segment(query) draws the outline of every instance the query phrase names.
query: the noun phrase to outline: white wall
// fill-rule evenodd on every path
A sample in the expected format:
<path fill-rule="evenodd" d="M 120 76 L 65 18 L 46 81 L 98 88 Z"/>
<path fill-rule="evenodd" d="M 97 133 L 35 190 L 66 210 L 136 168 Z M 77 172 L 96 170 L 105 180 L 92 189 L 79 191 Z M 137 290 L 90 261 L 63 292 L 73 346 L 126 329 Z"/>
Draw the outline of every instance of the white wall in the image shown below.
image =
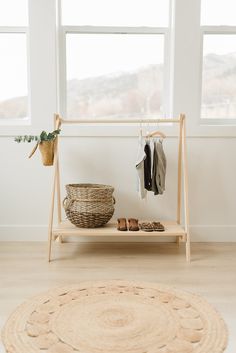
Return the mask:
<path fill-rule="evenodd" d="M 147 201 L 140 201 L 135 189 L 136 177 L 134 165 L 137 143 L 137 139 L 129 137 L 85 138 L 70 137 L 61 139 L 62 194 L 65 195 L 64 185 L 67 183 L 92 182 L 109 184 L 115 186 L 116 207 L 115 218 L 120 216 L 156 219 L 170 219 L 175 217 L 176 203 L 176 138 L 171 138 L 165 142 L 165 147 L 168 163 L 166 193 L 162 196 L 154 196 L 150 194 Z M 189 178 L 190 218 L 192 237 L 194 241 L 235 241 L 236 227 L 235 223 L 236 195 L 235 187 L 236 171 L 234 152 L 236 148 L 236 138 L 188 138 Z M 0 216 L 0 240 L 45 240 L 47 236 L 47 226 L 49 210 L 52 176 L 52 168 L 41 166 L 39 151 L 30 161 L 27 156 L 31 149 L 32 144 L 15 144 L 12 138 L 5 137 L 0 139 L 1 161 L 1 174 L 0 193 L 1 197 Z"/>
<path fill-rule="evenodd" d="M 56 46 L 50 44 L 55 42 L 56 37 L 55 22 L 55 0 L 31 0 L 32 19 L 30 40 L 32 52 L 31 58 L 32 118 L 32 127 L 0 127 L 0 143 L 1 182 L 0 187 L 0 240 L 46 240 L 52 177 L 52 168 L 41 166 L 39 152 L 30 160 L 26 159 L 33 146 L 28 144 L 17 145 L 13 140 L 13 134 L 38 133 L 43 129 L 51 129 L 53 113 L 57 110 L 56 87 Z M 172 137 L 164 143 L 168 161 L 166 193 L 160 197 L 149 196 L 147 202 L 140 201 L 135 190 L 136 177 L 134 165 L 137 145 L 137 137 L 117 137 L 63 137 L 61 143 L 62 161 L 62 185 L 74 182 L 88 182 L 107 183 L 115 186 L 115 195 L 117 200 L 115 218 L 120 216 L 156 219 L 162 218 L 168 219 L 175 217 L 176 201 L 176 153 L 177 139 Z M 236 165 L 235 161 L 236 137 L 235 127 L 227 129 L 228 134 L 235 137 L 188 137 L 190 218 L 192 239 L 196 241 L 236 241 L 236 227 L 235 217 L 236 207 Z M 180 30 L 176 34 L 178 45 L 175 49 L 175 55 L 179 63 L 174 79 L 174 87 L 176 91 L 174 102 L 174 113 L 186 112 L 187 116 L 187 133 L 196 125 L 198 105 L 196 90 L 199 84 L 193 85 L 194 80 L 199 80 L 199 76 L 193 68 L 192 62 L 198 60 L 194 50 L 190 46 L 196 47 L 196 41 L 183 41 L 184 34 L 189 37 L 192 35 Z M 203 132 L 220 136 L 221 128 L 207 127 Z M 181 0 L 176 3 L 184 8 L 190 4 L 189 0 Z M 193 56 L 182 63 L 180 52 Z M 180 12 L 183 22 L 188 20 L 184 13 Z M 88 131 L 94 134 L 94 129 L 90 127 Z M 33 34 L 39 39 L 34 40 Z M 196 133 L 203 133 L 198 129 Z"/>

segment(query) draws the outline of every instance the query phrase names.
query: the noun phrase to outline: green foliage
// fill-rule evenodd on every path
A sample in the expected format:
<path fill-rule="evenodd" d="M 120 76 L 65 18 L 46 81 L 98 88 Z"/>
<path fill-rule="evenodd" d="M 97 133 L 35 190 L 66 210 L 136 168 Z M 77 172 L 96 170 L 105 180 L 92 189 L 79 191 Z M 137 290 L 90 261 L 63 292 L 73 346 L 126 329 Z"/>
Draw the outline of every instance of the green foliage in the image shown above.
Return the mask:
<path fill-rule="evenodd" d="M 40 135 L 38 136 L 28 135 L 16 136 L 14 140 L 18 143 L 22 142 L 26 142 L 31 143 L 29 142 L 35 141 L 39 143 L 43 141 L 49 141 L 53 140 L 59 135 L 61 130 L 59 129 L 57 130 L 55 130 L 52 132 L 47 133 L 46 131 L 42 131 Z"/>
<path fill-rule="evenodd" d="M 39 141 L 39 137 L 38 136 L 26 135 L 22 135 L 24 136 L 19 136 L 15 137 L 15 141 L 19 143 L 22 142 L 27 142 L 29 143 L 33 141 Z"/>

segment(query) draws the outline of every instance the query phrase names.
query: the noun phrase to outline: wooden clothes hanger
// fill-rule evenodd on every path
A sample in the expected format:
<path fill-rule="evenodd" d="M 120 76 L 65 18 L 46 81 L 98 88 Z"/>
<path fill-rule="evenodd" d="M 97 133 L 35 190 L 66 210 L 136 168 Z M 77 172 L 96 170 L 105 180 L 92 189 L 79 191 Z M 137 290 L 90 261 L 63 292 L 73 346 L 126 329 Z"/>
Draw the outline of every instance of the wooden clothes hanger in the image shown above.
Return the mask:
<path fill-rule="evenodd" d="M 148 133 L 146 136 L 146 138 L 149 138 L 158 136 L 164 139 L 165 137 L 166 139 L 166 135 L 160 131 L 158 130 L 151 133 Z"/>
<path fill-rule="evenodd" d="M 148 139 L 153 137 L 157 137 L 157 136 L 163 139 L 167 138 L 166 137 L 166 135 L 162 132 L 160 130 L 156 130 L 150 133 L 147 131 L 146 138 Z M 158 125 L 157 126 L 158 128 Z"/>

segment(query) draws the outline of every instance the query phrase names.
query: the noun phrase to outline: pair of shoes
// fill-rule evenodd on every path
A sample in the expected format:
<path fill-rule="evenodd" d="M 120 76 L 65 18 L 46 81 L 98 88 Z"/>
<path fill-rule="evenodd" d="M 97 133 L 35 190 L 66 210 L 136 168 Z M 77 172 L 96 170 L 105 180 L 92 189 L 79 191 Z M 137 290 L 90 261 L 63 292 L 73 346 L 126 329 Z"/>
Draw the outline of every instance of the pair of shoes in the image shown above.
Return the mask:
<path fill-rule="evenodd" d="M 143 222 L 139 225 L 141 226 L 141 230 L 148 232 L 156 231 L 161 232 L 165 231 L 165 229 L 163 225 L 159 222 Z"/>
<path fill-rule="evenodd" d="M 129 220 L 128 218 L 129 230 L 130 231 L 139 231 L 139 226 L 138 219 L 130 218 Z"/>
<path fill-rule="evenodd" d="M 152 222 L 153 230 L 155 231 L 159 231 L 160 232 L 165 231 L 165 227 L 159 222 L 154 222 L 156 221 Z"/>
<path fill-rule="evenodd" d="M 127 223 L 126 218 L 120 218 L 118 219 L 117 220 L 118 224 L 117 225 L 117 230 L 121 231 L 125 231 L 129 230 L 130 231 L 139 231 L 139 227 L 138 220 L 133 218 L 129 218 L 128 221 L 128 226 L 127 228 Z"/>

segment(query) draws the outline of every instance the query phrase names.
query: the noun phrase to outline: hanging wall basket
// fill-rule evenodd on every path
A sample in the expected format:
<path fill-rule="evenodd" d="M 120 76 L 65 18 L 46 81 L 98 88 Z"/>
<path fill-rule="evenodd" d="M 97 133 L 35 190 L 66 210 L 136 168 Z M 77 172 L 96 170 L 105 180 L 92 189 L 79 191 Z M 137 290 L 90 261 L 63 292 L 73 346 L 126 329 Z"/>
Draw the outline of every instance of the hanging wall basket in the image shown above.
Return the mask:
<path fill-rule="evenodd" d="M 44 166 L 51 166 L 53 165 L 54 157 L 54 150 L 55 140 L 51 140 L 53 141 L 43 141 L 39 143 L 39 149 L 41 153 L 42 161 Z"/>
<path fill-rule="evenodd" d="M 54 161 L 54 153 L 57 140 L 58 136 L 59 135 L 61 130 L 59 128 L 49 133 L 43 130 L 39 136 L 37 135 L 24 135 L 16 136 L 14 140 L 18 143 L 23 142 L 27 142 L 29 143 L 33 141 L 37 141 L 36 145 L 35 146 L 29 156 L 29 158 L 31 158 L 37 150 L 38 146 L 42 156 L 42 161 L 44 166 L 52 166 Z"/>
<path fill-rule="evenodd" d="M 36 144 L 36 145 L 29 156 L 30 159 L 36 151 L 39 146 L 40 153 L 41 151 L 42 162 L 44 166 L 52 166 L 54 161 L 54 155 L 55 143 L 56 139 L 48 141 L 42 141 Z"/>

